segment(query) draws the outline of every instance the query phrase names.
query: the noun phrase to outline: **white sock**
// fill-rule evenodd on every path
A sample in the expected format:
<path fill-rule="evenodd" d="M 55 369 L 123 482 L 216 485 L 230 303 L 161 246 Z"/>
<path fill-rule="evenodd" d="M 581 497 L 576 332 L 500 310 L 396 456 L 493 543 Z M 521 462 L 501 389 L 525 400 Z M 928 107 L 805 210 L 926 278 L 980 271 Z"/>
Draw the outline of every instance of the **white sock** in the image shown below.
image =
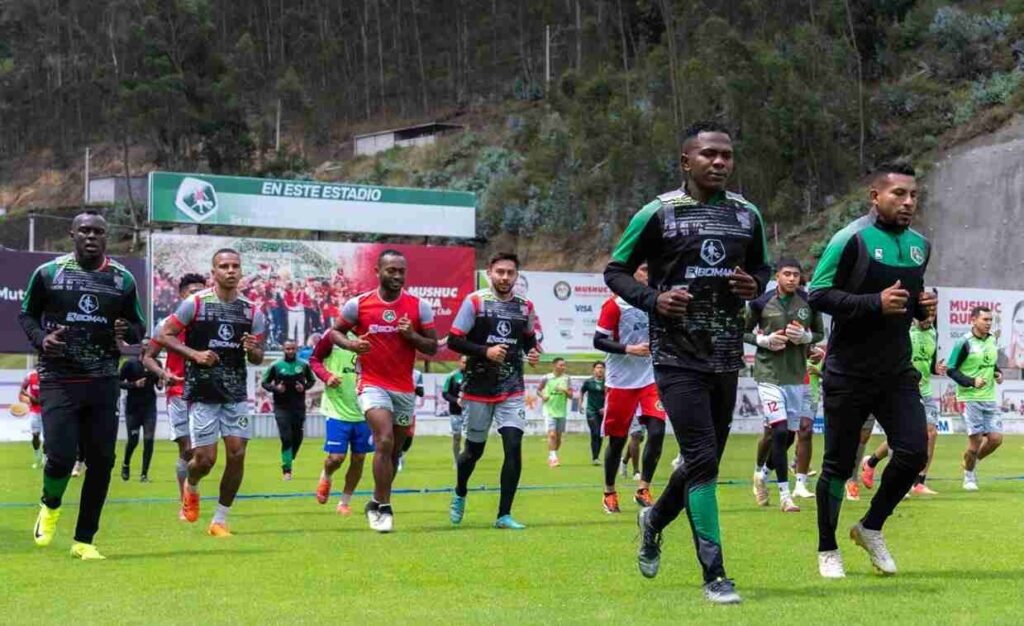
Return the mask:
<path fill-rule="evenodd" d="M 226 524 L 228 514 L 230 507 L 218 503 L 216 507 L 212 522 L 213 523 L 222 524 Z"/>
<path fill-rule="evenodd" d="M 782 498 L 786 498 L 790 496 L 790 490 L 789 486 L 788 482 L 781 482 L 777 483 L 781 499 Z"/>
<path fill-rule="evenodd" d="M 965 470 L 965 478 L 967 478 L 973 481 L 976 477 L 975 476 L 975 471 L 973 470 Z"/>
<path fill-rule="evenodd" d="M 761 469 L 762 475 L 765 480 L 767 480 L 768 479 L 770 475 L 770 471 L 767 465 L 763 465 Z"/>
<path fill-rule="evenodd" d="M 557 452 L 553 450 L 551 451 L 549 451 L 549 459 L 557 459 Z"/>
<path fill-rule="evenodd" d="M 807 479 L 807 474 L 796 473 L 796 480 L 797 484 L 802 485 L 806 485 Z"/>
<path fill-rule="evenodd" d="M 180 489 L 184 484 L 187 477 L 187 470 L 188 462 L 183 459 L 179 457 L 176 462 L 176 475 Z"/>
<path fill-rule="evenodd" d="M 352 495 L 354 494 L 349 493 L 345 493 L 343 492 L 341 496 L 340 502 L 345 505 L 349 505 L 351 503 Z"/>
<path fill-rule="evenodd" d="M 193 493 L 198 494 L 199 492 L 198 485 L 194 485 L 189 482 L 186 479 L 185 486 L 186 490 L 190 493 Z"/>
<path fill-rule="evenodd" d="M 763 468 L 761 465 L 755 464 L 755 468 L 754 473 L 756 474 L 763 473 Z"/>

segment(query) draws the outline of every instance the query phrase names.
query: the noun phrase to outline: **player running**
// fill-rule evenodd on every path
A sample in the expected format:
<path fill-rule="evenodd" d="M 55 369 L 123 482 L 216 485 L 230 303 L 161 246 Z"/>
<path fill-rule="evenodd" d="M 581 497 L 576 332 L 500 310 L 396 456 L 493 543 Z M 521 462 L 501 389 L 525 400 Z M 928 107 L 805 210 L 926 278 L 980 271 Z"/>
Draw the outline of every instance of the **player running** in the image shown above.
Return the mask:
<path fill-rule="evenodd" d="M 566 425 L 568 408 L 573 396 L 573 392 L 570 379 L 566 372 L 566 361 L 562 358 L 555 358 L 552 363 L 553 371 L 543 377 L 538 388 L 538 395 L 543 401 L 542 412 L 546 425 L 549 454 L 548 459 L 548 466 L 554 468 L 560 465 L 558 455 Z"/>
<path fill-rule="evenodd" d="M 73 219 L 70 233 L 75 251 L 40 265 L 31 276 L 18 319 L 32 346 L 39 352 L 39 388 L 46 453 L 40 511 L 32 533 L 37 546 L 49 546 L 54 536 L 62 502 L 79 449 L 89 467 L 82 484 L 77 522 L 71 554 L 83 560 L 104 559 L 93 543 L 107 494 L 114 462 L 118 427 L 118 341 L 141 336 L 144 322 L 134 278 L 126 268 L 105 256 L 107 221 L 95 212 L 82 212 Z"/>
<path fill-rule="evenodd" d="M 592 465 L 597 466 L 601 464 L 599 456 L 602 444 L 602 425 L 604 410 L 606 390 L 605 385 L 605 363 L 597 362 L 592 365 L 592 376 L 581 385 L 581 403 L 585 402 L 585 414 L 590 435 L 590 441 L 592 461 Z"/>
<path fill-rule="evenodd" d="M 519 260 L 514 253 L 497 253 L 489 260 L 487 272 L 491 287 L 470 294 L 463 302 L 452 325 L 448 341 L 449 348 L 468 357 L 463 387 L 463 405 L 466 418 L 466 442 L 457 464 L 457 481 L 449 513 L 452 524 L 460 524 L 464 517 L 469 480 L 484 450 L 492 422 L 502 439 L 504 458 L 500 476 L 500 497 L 495 528 L 516 530 L 526 528 L 512 517 L 511 510 L 522 470 L 522 439 L 526 426 L 524 396 L 523 357 L 534 367 L 539 361 L 535 331 L 536 316 L 532 302 L 513 291 L 518 276 Z"/>
<path fill-rule="evenodd" d="M 927 425 L 919 388 L 919 373 L 914 370 L 909 329 L 912 318 L 925 319 L 933 315 L 937 297 L 922 286 L 931 249 L 928 240 L 909 227 L 917 208 L 917 185 L 914 169 L 905 165 L 884 165 L 877 170 L 869 182 L 870 213 L 848 225 L 831 239 L 821 258 L 810 286 L 810 302 L 814 308 L 832 316 L 833 324 L 824 369 L 825 450 L 821 477 L 817 484 L 819 573 L 825 578 L 843 578 L 845 571 L 835 535 L 843 498 L 843 483 L 854 473 L 861 431 L 870 413 L 874 415 L 885 430 L 894 453 L 866 515 L 851 528 L 850 537 L 869 554 L 872 564 L 883 574 L 896 574 L 896 566 L 881 532 L 883 526 L 927 462 Z"/>
<path fill-rule="evenodd" d="M 179 489 L 179 502 L 183 502 L 188 463 L 191 458 L 191 444 L 188 420 L 188 406 L 183 397 L 185 370 L 185 360 L 178 352 L 168 351 L 165 368 L 156 360 L 162 350 L 162 346 L 157 339 L 148 343 L 143 354 L 142 362 L 146 369 L 160 377 L 161 383 L 165 390 L 166 406 L 171 435 L 178 448 L 178 456 L 175 467 L 176 476 Z M 205 288 L 206 277 L 195 273 L 187 273 L 179 280 L 178 289 L 180 301 L 184 301 Z M 185 521 L 184 509 L 179 507 L 179 519 Z M 186 336 L 183 330 L 178 336 L 179 340 L 186 341 Z M 159 338 L 160 330 L 159 325 L 153 335 Z"/>
<path fill-rule="evenodd" d="M 334 344 L 358 354 L 359 376 L 358 389 L 360 406 L 372 431 L 376 450 L 373 461 L 374 494 L 366 507 L 366 514 L 370 528 L 381 533 L 392 532 L 394 522 L 390 498 L 398 458 L 414 416 L 415 406 L 413 367 L 417 351 L 427 355 L 435 354 L 438 346 L 432 310 L 427 302 L 404 291 L 408 263 L 400 251 L 386 249 L 379 255 L 376 268 L 379 287 L 349 300 L 344 305 L 339 319 L 330 335 Z M 350 331 L 357 335 L 355 339 L 345 336 Z"/>
<path fill-rule="evenodd" d="M 939 414 L 939 401 L 933 394 L 931 380 L 933 375 L 946 376 L 947 368 L 943 360 L 937 360 L 937 334 L 933 319 L 914 321 L 910 331 L 913 354 L 912 358 L 914 366 L 922 376 L 919 386 L 926 413 L 928 440 L 928 459 L 923 470 L 919 473 L 910 493 L 916 495 L 937 495 L 937 493 L 925 484 L 928 470 L 932 461 L 937 435 L 937 426 Z M 874 475 L 877 464 L 889 455 L 888 441 L 883 441 L 872 455 L 862 459 L 860 477 L 863 484 L 870 490 L 874 485 Z"/>
<path fill-rule="evenodd" d="M 156 387 L 159 382 L 159 377 L 146 369 L 139 358 L 133 356 L 125 361 L 120 370 L 120 387 L 127 390 L 125 405 L 125 421 L 128 436 L 120 474 L 123 481 L 130 480 L 130 465 L 132 456 L 139 442 L 141 430 L 143 442 L 143 456 L 140 482 L 149 482 L 148 473 L 153 454 L 156 425 Z M 151 342 L 149 337 L 144 337 L 139 347 L 143 354 Z"/>
<path fill-rule="evenodd" d="M 957 384 L 956 392 L 957 400 L 964 403 L 964 417 L 968 433 L 968 444 L 963 456 L 962 466 L 964 471 L 963 490 L 978 491 L 976 471 L 977 463 L 992 454 L 1002 443 L 1000 412 L 996 394 L 996 385 L 1002 383 L 1003 377 L 997 363 L 998 349 L 995 336 L 990 333 L 993 321 L 992 311 L 987 307 L 977 306 L 971 310 L 971 331 L 956 342 L 950 356 L 948 374 Z"/>
<path fill-rule="evenodd" d="M 743 366 L 743 302 L 758 297 L 769 278 L 763 222 L 757 209 L 741 196 L 724 190 L 734 167 L 732 142 L 728 131 L 718 124 L 705 122 L 693 125 L 686 131 L 679 161 L 687 179 L 681 189 L 661 195 L 634 216 L 613 253 L 612 261 L 605 270 L 605 281 L 614 293 L 651 316 L 650 335 L 655 377 L 661 397 L 678 439 L 682 442 L 685 462 L 673 472 L 666 488 L 654 506 L 642 509 L 638 518 L 640 529 L 639 567 L 645 576 L 654 577 L 659 569 L 662 531 L 685 509 L 693 532 L 695 550 L 703 571 L 705 597 L 713 603 L 739 603 L 740 597 L 725 572 L 718 513 L 717 484 L 719 461 L 724 450 L 736 400 L 738 372 Z M 632 275 L 645 260 L 649 263 L 650 287 L 636 280 Z"/>
<path fill-rule="evenodd" d="M 242 276 L 241 255 L 233 249 L 223 247 L 212 256 L 213 288 L 201 291 L 182 302 L 161 326 L 159 341 L 166 348 L 183 356 L 186 361 L 183 399 L 188 403 L 190 435 L 193 451 L 189 462 L 182 507 L 186 520 L 195 523 L 200 515 L 199 481 L 210 473 L 217 459 L 217 441 L 223 438 L 226 460 L 220 484 L 218 504 L 206 534 L 215 537 L 229 537 L 228 515 L 243 478 L 247 442 L 252 436 L 246 385 L 246 361 L 255 365 L 262 363 L 264 354 L 263 342 L 266 325 L 262 312 L 250 301 L 238 294 L 238 285 Z M 178 337 L 183 331 L 186 337 L 183 343 Z"/>
<path fill-rule="evenodd" d="M 351 499 L 362 476 L 366 454 L 373 452 L 373 434 L 359 406 L 357 388 L 356 354 L 334 345 L 329 333 L 325 333 L 316 345 L 309 364 L 313 372 L 325 385 L 321 401 L 321 413 L 326 417 L 324 450 L 327 454 L 316 492 L 316 500 L 323 505 L 329 500 L 332 485 L 332 476 L 343 464 L 350 449 L 351 455 L 342 495 L 336 509 L 343 516 L 351 516 Z"/>
<path fill-rule="evenodd" d="M 820 314 L 811 310 L 805 292 L 799 288 L 802 269 L 797 259 L 785 258 L 778 263 L 775 287 L 750 303 L 747 309 L 744 341 L 757 346 L 754 371 L 766 426 L 770 429 L 770 452 L 780 498 L 780 511 L 785 512 L 800 512 L 789 490 L 787 453 L 793 434 L 811 433 L 813 417 L 802 414 L 807 407 L 806 363 L 810 346 L 820 341 L 824 336 Z M 759 470 L 754 477 L 755 485 L 762 485 L 757 494 L 757 504 L 764 507 L 769 504 L 768 492 Z M 797 475 L 797 489 L 802 497 L 814 497 L 806 488 L 806 471 Z"/>
<path fill-rule="evenodd" d="M 620 512 L 615 483 L 618 466 L 634 419 L 646 430 L 647 436 L 639 484 L 633 500 L 643 508 L 654 505 L 649 488 L 664 446 L 666 414 L 659 398 L 651 357 L 648 314 L 618 297 L 611 297 L 603 303 L 594 336 L 593 346 L 606 353 L 606 363 L 608 372 L 606 408 L 602 430 L 609 439 L 605 460 L 605 480 L 603 507 L 606 513 L 612 514 Z M 648 283 L 648 272 L 646 263 L 641 263 L 632 277 L 645 287 Z"/>
<path fill-rule="evenodd" d="M 467 361 L 467 357 L 463 355 L 459 357 L 458 367 L 448 375 L 443 385 L 442 396 L 448 403 L 452 441 L 453 464 L 456 469 L 461 447 L 461 442 L 465 424 L 463 413 L 463 401 L 461 396 Z"/>
<path fill-rule="evenodd" d="M 33 458 L 32 469 L 39 469 L 43 464 L 43 455 L 41 438 L 42 428 L 42 412 L 39 395 L 39 377 L 38 370 L 34 368 L 27 373 L 22 382 L 18 394 L 19 400 L 29 406 L 30 420 L 31 443 L 33 450 Z"/>
<path fill-rule="evenodd" d="M 261 381 L 262 388 L 273 394 L 274 412 L 281 442 L 281 467 L 283 480 L 288 481 L 292 480 L 292 466 L 303 441 L 306 415 L 306 392 L 315 385 L 315 379 L 312 371 L 307 363 L 297 358 L 298 346 L 294 340 L 288 339 L 282 345 L 283 357 L 275 362 L 265 371 Z"/>

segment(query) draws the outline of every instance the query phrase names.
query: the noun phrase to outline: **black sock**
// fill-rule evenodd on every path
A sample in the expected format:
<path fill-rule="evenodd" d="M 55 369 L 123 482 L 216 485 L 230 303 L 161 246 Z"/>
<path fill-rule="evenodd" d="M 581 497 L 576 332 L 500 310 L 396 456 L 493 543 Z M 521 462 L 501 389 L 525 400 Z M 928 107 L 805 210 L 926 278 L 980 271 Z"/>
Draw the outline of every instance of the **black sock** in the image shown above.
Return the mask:
<path fill-rule="evenodd" d="M 919 485 L 921 485 L 925 484 L 926 478 L 926 474 L 922 473 L 917 476 L 915 483 L 915 485 L 921 484 Z"/>
<path fill-rule="evenodd" d="M 880 460 L 875 454 L 871 454 L 867 461 L 867 465 L 872 468 L 875 468 L 880 461 Z"/>
<path fill-rule="evenodd" d="M 621 455 L 627 443 L 627 437 L 614 437 L 610 436 L 605 451 L 604 469 L 605 479 L 605 485 L 614 485 L 616 481 L 616 474 L 619 468 Z"/>
<path fill-rule="evenodd" d="M 500 476 L 500 482 L 501 486 L 498 513 L 498 518 L 511 513 L 512 504 L 517 490 L 522 468 L 522 459 L 521 446 L 523 431 L 510 427 L 505 427 L 499 430 L 503 440 L 504 459 Z"/>
<path fill-rule="evenodd" d="M 378 504 L 378 510 L 380 514 L 394 515 L 391 507 L 390 502 L 386 504 Z"/>
<path fill-rule="evenodd" d="M 647 427 L 648 435 L 647 442 L 643 451 L 641 480 L 650 483 L 653 479 L 654 474 L 661 456 L 665 434 L 665 421 L 652 417 L 643 416 L 640 421 Z"/>
<path fill-rule="evenodd" d="M 482 456 L 485 446 L 485 442 L 474 442 L 466 440 L 463 451 L 459 456 L 457 460 L 457 484 L 455 490 L 456 495 L 463 497 L 467 496 L 468 488 L 468 481 L 474 471 L 477 460 Z"/>

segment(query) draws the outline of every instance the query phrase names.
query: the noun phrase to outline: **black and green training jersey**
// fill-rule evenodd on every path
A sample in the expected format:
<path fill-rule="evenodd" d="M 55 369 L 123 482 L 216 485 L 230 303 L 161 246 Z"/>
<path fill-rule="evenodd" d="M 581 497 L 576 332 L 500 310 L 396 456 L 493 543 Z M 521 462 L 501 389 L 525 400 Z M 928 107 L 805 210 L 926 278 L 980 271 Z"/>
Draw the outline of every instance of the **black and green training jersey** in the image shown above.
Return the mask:
<path fill-rule="evenodd" d="M 586 395 L 586 417 L 599 416 L 605 405 L 605 379 L 600 380 L 592 377 L 583 382 L 581 389 L 581 395 Z"/>
<path fill-rule="evenodd" d="M 747 307 L 744 341 L 756 346 L 755 328 L 766 335 L 786 328 L 791 322 L 797 322 L 811 333 L 810 342 L 801 344 L 789 342 L 782 350 L 775 351 L 758 346 L 755 356 L 754 377 L 757 382 L 779 385 L 799 385 L 804 383 L 807 369 L 806 364 L 810 347 L 822 340 L 824 336 L 820 313 L 813 311 L 807 300 L 807 294 L 800 290 L 789 296 L 783 296 L 774 288 L 752 302 Z"/>
<path fill-rule="evenodd" d="M 912 318 L 925 319 L 928 314 L 918 303 L 931 250 L 928 240 L 913 229 L 885 224 L 873 212 L 856 220 L 834 235 L 822 255 L 810 285 L 810 303 L 815 309 L 833 316 L 824 372 L 868 378 L 879 378 L 901 373 L 913 368 L 909 329 Z M 898 281 L 910 294 L 906 315 L 882 315 L 881 292 Z"/>
<path fill-rule="evenodd" d="M 127 268 L 107 257 L 98 268 L 91 270 L 83 269 L 73 254 L 66 254 L 39 266 L 32 275 L 22 303 L 20 318 L 22 326 L 34 347 L 40 352 L 38 371 L 41 382 L 55 382 L 118 376 L 120 354 L 115 337 L 114 326 L 116 319 L 123 319 L 137 329 L 145 326 L 134 277 Z M 59 327 L 66 327 L 60 339 L 67 344 L 63 356 L 53 357 L 42 354 L 43 338 Z"/>
<path fill-rule="evenodd" d="M 608 287 L 628 303 L 650 314 L 650 341 L 654 365 L 676 367 L 714 373 L 737 371 L 743 367 L 743 330 L 744 302 L 730 291 L 729 280 L 737 266 L 753 276 L 763 290 L 770 273 L 763 221 L 757 208 L 737 193 L 719 192 L 705 203 L 697 202 L 684 188 L 661 196 L 641 209 L 632 219 L 621 238 L 604 273 Z M 659 292 L 686 287 L 693 297 L 684 320 L 671 320 L 655 314 Z M 649 286 L 642 285 L 633 278 L 633 272 L 646 260 L 649 272 Z"/>
<path fill-rule="evenodd" d="M 984 401 L 993 402 L 997 400 L 995 373 L 1000 370 L 997 365 L 998 349 L 995 336 L 989 333 L 984 337 L 977 337 L 972 330 L 957 340 L 950 354 L 947 375 L 957 383 L 956 395 L 959 401 Z M 983 387 L 977 388 L 973 385 L 976 378 L 981 378 L 984 382 Z"/>
<path fill-rule="evenodd" d="M 315 385 L 315 378 L 310 367 L 306 362 L 296 358 L 289 360 L 283 358 L 276 361 L 265 371 L 261 381 L 261 386 L 267 391 L 273 393 L 274 410 L 305 413 L 305 393 Z M 284 392 L 277 391 L 277 384 L 284 384 Z"/>

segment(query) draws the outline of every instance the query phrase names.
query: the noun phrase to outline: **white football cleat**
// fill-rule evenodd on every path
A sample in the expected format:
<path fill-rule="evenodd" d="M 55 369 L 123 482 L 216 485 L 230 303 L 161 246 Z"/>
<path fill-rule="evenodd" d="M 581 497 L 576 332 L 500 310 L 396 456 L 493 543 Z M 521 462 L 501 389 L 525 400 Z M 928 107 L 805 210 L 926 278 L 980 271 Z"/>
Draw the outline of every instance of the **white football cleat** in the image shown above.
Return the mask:
<path fill-rule="evenodd" d="M 833 579 L 838 579 L 845 578 L 845 570 L 840 550 L 822 551 L 818 553 L 819 574 L 824 578 Z"/>

